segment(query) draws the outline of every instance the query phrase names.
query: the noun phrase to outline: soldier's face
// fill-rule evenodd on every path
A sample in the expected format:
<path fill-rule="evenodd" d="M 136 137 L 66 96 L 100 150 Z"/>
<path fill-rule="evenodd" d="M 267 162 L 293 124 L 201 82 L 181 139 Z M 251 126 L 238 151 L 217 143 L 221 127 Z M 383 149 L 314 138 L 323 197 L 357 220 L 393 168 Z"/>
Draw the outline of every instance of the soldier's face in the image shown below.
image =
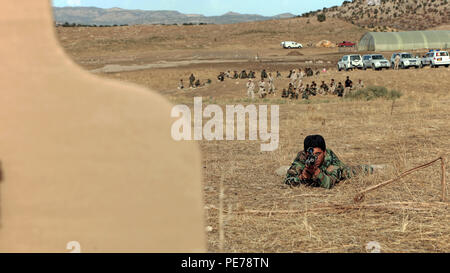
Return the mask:
<path fill-rule="evenodd" d="M 315 166 L 316 167 L 317 167 L 321 166 L 324 161 L 325 155 L 325 151 L 324 151 L 320 148 L 316 148 L 318 147 L 314 148 L 314 154 L 317 158 L 317 160 Z"/>

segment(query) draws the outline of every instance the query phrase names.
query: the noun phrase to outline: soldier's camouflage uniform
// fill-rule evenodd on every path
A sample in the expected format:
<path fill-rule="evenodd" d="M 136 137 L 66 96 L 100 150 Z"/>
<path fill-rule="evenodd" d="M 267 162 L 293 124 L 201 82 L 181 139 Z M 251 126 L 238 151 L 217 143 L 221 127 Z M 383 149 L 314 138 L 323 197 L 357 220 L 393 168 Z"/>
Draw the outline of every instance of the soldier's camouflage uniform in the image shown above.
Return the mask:
<path fill-rule="evenodd" d="M 348 166 L 339 160 L 332 150 L 327 149 L 324 161 L 320 167 L 320 173 L 314 176 L 310 179 L 304 180 L 300 178 L 305 167 L 305 162 L 307 158 L 307 155 L 304 151 L 299 153 L 288 171 L 284 182 L 289 185 L 296 186 L 300 184 L 316 187 L 322 187 L 327 189 L 331 189 L 336 184 L 343 180 L 348 179 L 360 174 L 373 174 L 373 167 L 368 165 Z"/>

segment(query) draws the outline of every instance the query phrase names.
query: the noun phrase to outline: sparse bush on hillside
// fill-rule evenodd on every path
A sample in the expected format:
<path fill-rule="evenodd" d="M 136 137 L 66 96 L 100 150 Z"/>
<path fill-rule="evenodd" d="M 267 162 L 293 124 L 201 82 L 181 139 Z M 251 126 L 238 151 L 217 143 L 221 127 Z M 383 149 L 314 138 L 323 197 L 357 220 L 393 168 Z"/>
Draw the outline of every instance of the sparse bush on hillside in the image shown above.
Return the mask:
<path fill-rule="evenodd" d="M 326 15 L 322 13 L 322 14 L 317 15 L 317 19 L 319 22 L 323 22 L 326 21 Z"/>
<path fill-rule="evenodd" d="M 352 93 L 347 95 L 346 98 L 350 99 L 361 100 L 366 100 L 368 101 L 374 99 L 380 98 L 384 98 L 390 100 L 394 100 L 400 98 L 402 95 L 402 93 L 396 90 L 391 90 L 389 91 L 386 87 L 378 86 L 370 86 Z"/>

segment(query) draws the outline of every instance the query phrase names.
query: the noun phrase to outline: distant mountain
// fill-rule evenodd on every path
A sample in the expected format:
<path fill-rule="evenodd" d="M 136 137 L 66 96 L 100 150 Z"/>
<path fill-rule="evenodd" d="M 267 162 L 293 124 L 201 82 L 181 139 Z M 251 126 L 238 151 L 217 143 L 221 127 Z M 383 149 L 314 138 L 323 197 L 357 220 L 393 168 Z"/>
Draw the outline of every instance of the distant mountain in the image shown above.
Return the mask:
<path fill-rule="evenodd" d="M 263 16 L 255 14 L 242 14 L 233 12 L 229 12 L 220 16 L 206 16 L 198 14 L 185 14 L 175 11 L 156 11 L 134 10 L 129 10 L 118 8 L 104 9 L 92 7 L 66 7 L 62 8 L 54 7 L 54 17 L 56 22 L 61 23 L 71 23 L 95 25 L 121 25 L 126 24 L 130 25 L 139 24 L 171 24 L 194 23 L 223 24 L 227 24 L 244 22 L 259 21 L 274 19 L 290 18 L 296 16 L 292 14 L 286 13 L 271 17 Z"/>

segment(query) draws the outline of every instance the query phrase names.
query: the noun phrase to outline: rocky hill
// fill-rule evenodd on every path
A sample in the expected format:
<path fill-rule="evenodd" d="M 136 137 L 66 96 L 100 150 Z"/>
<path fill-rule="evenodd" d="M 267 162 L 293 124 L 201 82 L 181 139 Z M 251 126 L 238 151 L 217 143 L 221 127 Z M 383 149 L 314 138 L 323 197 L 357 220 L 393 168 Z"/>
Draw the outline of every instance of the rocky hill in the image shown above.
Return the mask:
<path fill-rule="evenodd" d="M 339 18 L 360 26 L 376 31 L 403 30 L 423 30 L 433 28 L 450 23 L 450 13 L 448 0 L 354 0 L 352 1 L 346 1 L 340 6 L 336 6 L 329 8 L 304 14 L 303 16 L 308 17 L 315 16 L 325 13 L 326 17 L 330 17 Z"/>

